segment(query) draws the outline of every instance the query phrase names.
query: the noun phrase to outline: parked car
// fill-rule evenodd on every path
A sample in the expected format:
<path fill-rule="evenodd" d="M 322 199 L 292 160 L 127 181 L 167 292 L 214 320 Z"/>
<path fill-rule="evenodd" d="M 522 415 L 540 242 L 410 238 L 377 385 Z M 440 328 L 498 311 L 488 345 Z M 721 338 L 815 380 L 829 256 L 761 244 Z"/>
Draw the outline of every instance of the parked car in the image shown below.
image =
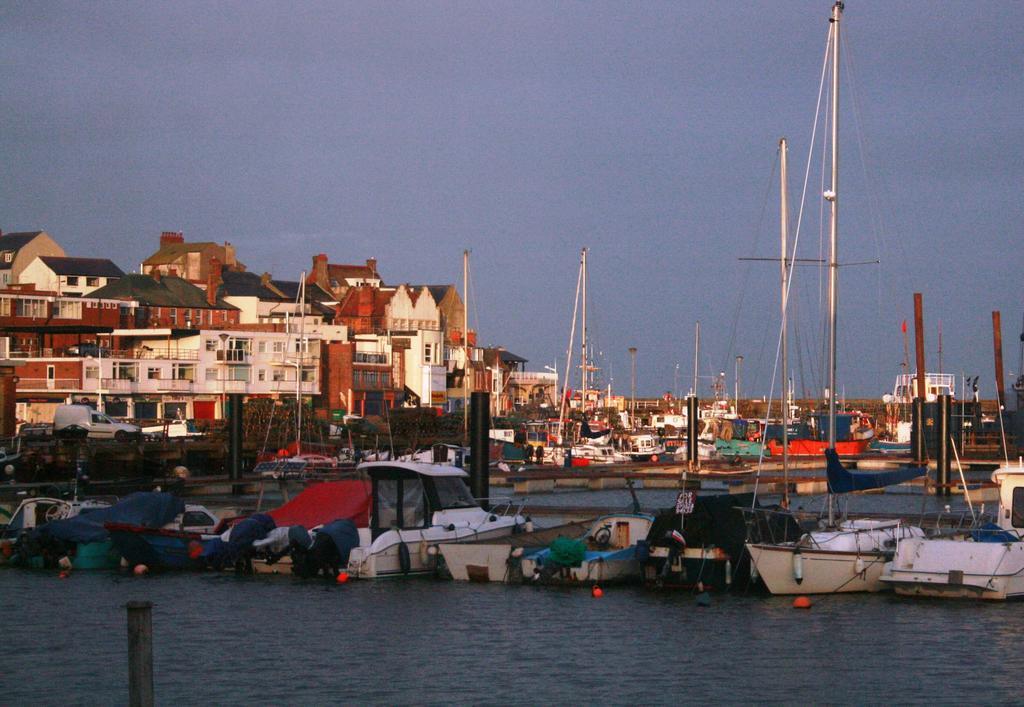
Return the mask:
<path fill-rule="evenodd" d="M 55 436 L 84 436 L 97 439 L 114 439 L 120 442 L 126 442 L 139 437 L 141 431 L 139 427 L 130 424 L 118 422 L 86 405 L 81 404 L 59 405 L 55 412 L 53 428 Z"/>
<path fill-rule="evenodd" d="M 101 347 L 95 343 L 83 343 L 81 344 L 73 345 L 66 348 L 66 353 L 72 356 L 79 356 L 84 357 L 91 356 L 96 357 L 101 356 L 110 356 L 110 350 L 105 347 Z"/>

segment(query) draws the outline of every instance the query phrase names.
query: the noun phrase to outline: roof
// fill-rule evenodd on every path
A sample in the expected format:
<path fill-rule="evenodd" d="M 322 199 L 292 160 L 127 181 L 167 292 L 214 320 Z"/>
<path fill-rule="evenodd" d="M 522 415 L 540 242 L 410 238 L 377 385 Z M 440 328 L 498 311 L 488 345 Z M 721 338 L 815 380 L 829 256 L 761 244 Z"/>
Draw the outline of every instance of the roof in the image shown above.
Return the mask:
<path fill-rule="evenodd" d="M 238 309 L 225 301 L 222 296 L 218 295 L 217 302 L 213 307 L 208 303 L 204 291 L 178 276 L 162 276 L 159 281 L 148 275 L 130 273 L 115 281 L 90 293 L 91 298 L 134 299 L 145 305 L 154 306 L 225 309 L 232 310 Z"/>
<path fill-rule="evenodd" d="M 222 245 L 212 242 L 190 242 L 186 243 L 170 243 L 163 246 L 155 253 L 146 259 L 143 264 L 152 265 L 169 264 L 175 262 L 184 255 L 190 252 L 202 251 L 211 248 L 223 249 Z"/>
<path fill-rule="evenodd" d="M 384 290 L 367 286 L 361 286 L 349 290 L 342 300 L 339 306 L 339 312 L 341 316 L 360 316 L 360 293 L 368 290 L 372 293 L 373 303 L 371 316 L 376 317 L 384 316 L 387 306 L 396 290 Z"/>
<path fill-rule="evenodd" d="M 274 289 L 265 285 L 261 276 L 253 272 L 224 269 L 221 273 L 222 282 L 218 290 L 218 297 L 232 296 L 247 297 L 254 297 L 266 301 L 291 301 L 288 297 L 284 296 Z"/>
<path fill-rule="evenodd" d="M 449 291 L 455 287 L 453 284 L 441 285 L 413 285 L 409 284 L 407 287 L 418 291 L 425 287 L 429 290 L 436 303 L 440 304 Z"/>
<path fill-rule="evenodd" d="M 329 264 L 327 266 L 328 279 L 340 282 L 345 279 L 380 279 L 375 269 L 367 265 Z"/>
<path fill-rule="evenodd" d="M 39 257 L 56 275 L 78 275 L 102 277 L 121 277 L 125 274 L 118 266 L 108 259 L 46 256 Z"/>
<path fill-rule="evenodd" d="M 502 363 L 527 363 L 528 359 L 523 358 L 508 351 L 504 350 L 500 350 L 499 355 Z"/>
<path fill-rule="evenodd" d="M 44 231 L 35 231 L 31 232 L 20 232 L 4 234 L 0 237 L 0 252 L 16 252 L 40 235 Z M 0 269 L 6 270 L 10 268 L 13 263 L 8 263 L 0 259 Z"/>

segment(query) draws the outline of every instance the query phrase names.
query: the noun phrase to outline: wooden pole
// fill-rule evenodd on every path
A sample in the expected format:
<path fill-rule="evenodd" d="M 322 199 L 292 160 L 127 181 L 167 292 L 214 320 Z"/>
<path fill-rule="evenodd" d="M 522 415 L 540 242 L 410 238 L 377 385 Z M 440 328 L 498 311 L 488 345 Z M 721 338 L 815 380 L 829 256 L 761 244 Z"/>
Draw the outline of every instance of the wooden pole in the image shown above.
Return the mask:
<path fill-rule="evenodd" d="M 152 636 L 152 622 L 151 617 L 152 603 L 147 601 L 132 601 L 127 603 L 128 647 L 129 669 L 129 706 L 134 707 L 153 707 L 154 698 Z"/>
<path fill-rule="evenodd" d="M 1003 364 L 1001 329 L 1001 316 L 999 311 L 993 311 L 992 314 L 995 370 L 997 397 L 998 396 L 997 402 L 1001 406 L 1005 404 L 1004 371 Z"/>
<path fill-rule="evenodd" d="M 927 400 L 924 339 L 923 306 L 922 293 L 914 293 L 915 342 L 916 350 L 917 382 L 916 397 Z"/>

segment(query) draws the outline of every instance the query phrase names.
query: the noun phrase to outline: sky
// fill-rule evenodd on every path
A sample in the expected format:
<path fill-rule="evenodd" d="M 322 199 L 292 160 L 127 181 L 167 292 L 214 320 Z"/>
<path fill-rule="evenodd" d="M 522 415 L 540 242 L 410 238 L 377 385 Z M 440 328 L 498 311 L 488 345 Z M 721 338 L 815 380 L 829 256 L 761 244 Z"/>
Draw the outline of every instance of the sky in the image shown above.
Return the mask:
<path fill-rule="evenodd" d="M 156 250 L 160 231 L 180 229 L 188 240 L 232 242 L 248 269 L 294 280 L 320 251 L 343 264 L 376 257 L 385 283 L 462 283 L 462 250 L 470 249 L 470 319 L 484 345 L 500 345 L 529 360 L 528 369 L 565 368 L 581 247 L 589 248 L 588 328 L 600 380 L 626 396 L 631 388 L 629 347 L 636 347 L 637 394 L 686 393 L 692 385 L 695 324 L 702 323 L 698 388 L 704 398 L 722 372 L 732 392 L 740 355 L 740 391 L 746 396 L 771 393 L 780 320 L 778 264 L 738 259 L 779 257 L 778 140 L 788 137 L 791 210 L 795 222 L 807 163 L 811 162 L 797 257 L 822 257 L 821 129 L 808 159 L 831 7 L 830 2 L 420 2 L 120 2 L 8 2 L 0 6 L 0 152 L 0 230 L 47 230 L 71 255 L 109 257 L 128 271 Z M 890 390 L 903 358 L 902 320 L 909 322 L 913 361 L 913 292 L 924 294 L 926 368 L 938 371 L 940 326 L 943 371 L 980 377 L 981 395 L 994 398 L 991 311 L 1001 310 L 1007 384 L 1019 373 L 1022 314 L 1024 151 L 1024 4 L 1012 2 L 882 2 L 850 0 L 843 16 L 840 161 L 840 262 L 838 376 L 840 394 L 875 398 Z M 796 394 L 821 394 L 823 272 L 811 263 L 795 271 L 790 321 Z"/>

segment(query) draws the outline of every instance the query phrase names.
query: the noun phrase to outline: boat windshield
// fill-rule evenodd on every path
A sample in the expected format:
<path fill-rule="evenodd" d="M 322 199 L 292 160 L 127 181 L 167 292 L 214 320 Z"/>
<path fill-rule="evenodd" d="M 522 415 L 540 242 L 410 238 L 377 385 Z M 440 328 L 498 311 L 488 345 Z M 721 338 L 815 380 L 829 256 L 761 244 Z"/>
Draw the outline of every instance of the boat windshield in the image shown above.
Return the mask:
<path fill-rule="evenodd" d="M 469 489 L 462 477 L 436 477 L 434 483 L 441 509 L 456 508 L 475 508 L 479 505 L 474 499 Z"/>

